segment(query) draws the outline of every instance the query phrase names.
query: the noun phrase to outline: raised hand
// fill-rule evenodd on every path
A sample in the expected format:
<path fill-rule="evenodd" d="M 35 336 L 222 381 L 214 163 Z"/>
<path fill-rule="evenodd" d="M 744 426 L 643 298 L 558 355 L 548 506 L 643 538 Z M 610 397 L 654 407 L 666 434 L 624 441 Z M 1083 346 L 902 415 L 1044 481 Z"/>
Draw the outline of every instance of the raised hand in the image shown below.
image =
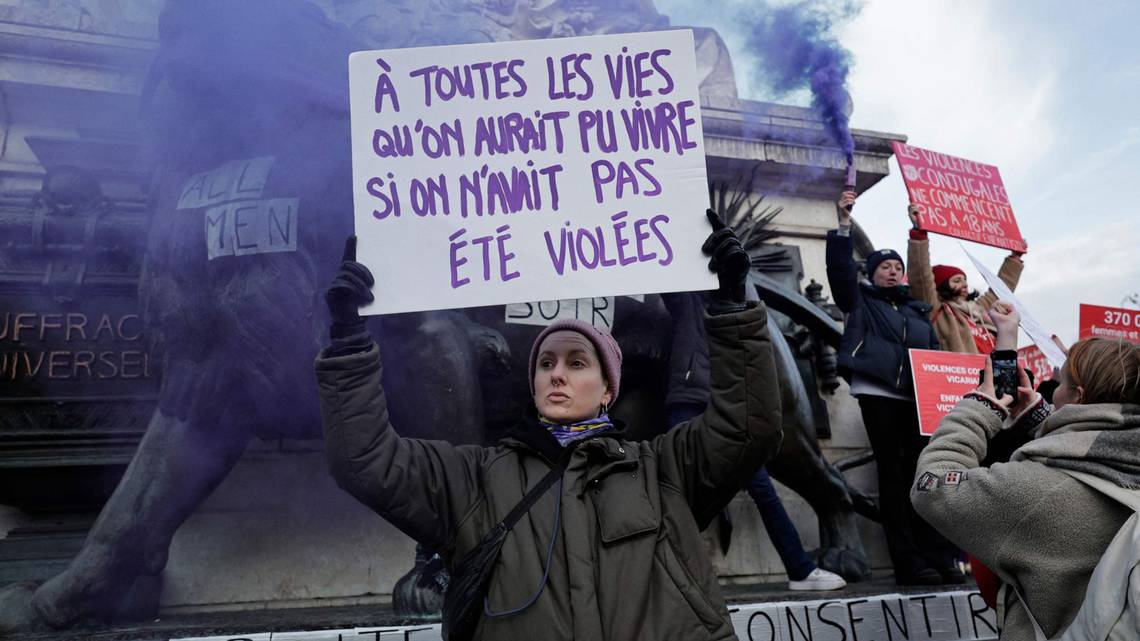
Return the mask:
<path fill-rule="evenodd" d="M 836 209 L 839 226 L 847 226 L 851 224 L 851 213 L 856 200 L 856 193 L 853 191 L 843 191 L 840 197 L 836 204 Z"/>
<path fill-rule="evenodd" d="M 994 302 L 987 313 L 996 330 L 996 348 L 1000 350 L 1017 348 L 1018 328 L 1020 321 L 1020 315 L 1013 305 L 1006 301 L 1001 300 Z"/>
<path fill-rule="evenodd" d="M 706 214 L 713 231 L 702 245 L 702 252 L 709 256 L 709 270 L 717 273 L 720 288 L 713 295 L 722 299 L 737 302 L 745 302 L 745 286 L 747 275 L 751 265 L 751 260 L 734 231 L 726 225 L 719 215 L 709 209 Z"/>
<path fill-rule="evenodd" d="M 358 312 L 359 307 L 373 301 L 374 297 L 371 289 L 375 282 L 368 268 L 356 261 L 356 235 L 347 237 L 341 264 L 325 294 L 325 300 L 328 307 L 332 324 L 332 333 L 334 338 L 348 335 L 348 333 L 363 331 L 364 324 Z"/>
<path fill-rule="evenodd" d="M 996 327 L 1001 328 L 1016 328 L 1020 322 L 1020 317 L 1019 313 L 1013 305 L 1007 301 L 1003 300 L 997 300 L 990 308 L 988 312 L 989 317 Z"/>
<path fill-rule="evenodd" d="M 1028 243 L 1025 243 L 1025 248 L 1020 250 L 1015 249 L 1010 251 L 1010 257 L 1020 262 L 1023 262 L 1023 257 L 1028 251 Z"/>
<path fill-rule="evenodd" d="M 920 218 L 924 208 L 920 205 L 916 205 L 912 203 L 908 205 L 907 209 L 908 217 L 910 218 L 913 229 L 920 229 L 921 218 Z"/>

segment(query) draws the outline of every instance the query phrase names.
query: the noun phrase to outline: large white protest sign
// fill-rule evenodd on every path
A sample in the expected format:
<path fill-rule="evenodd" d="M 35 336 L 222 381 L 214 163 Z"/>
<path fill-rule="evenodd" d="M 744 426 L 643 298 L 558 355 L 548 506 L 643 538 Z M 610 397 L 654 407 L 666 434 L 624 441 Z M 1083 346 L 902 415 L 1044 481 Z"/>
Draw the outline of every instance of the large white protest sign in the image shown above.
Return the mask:
<path fill-rule="evenodd" d="M 1053 334 L 1049 332 L 1042 326 L 1002 280 L 978 260 L 963 246 L 962 249 L 1000 299 L 1012 303 L 1020 316 L 1020 326 L 1046 357 L 1053 366 L 1059 368 L 1063 366 L 1067 358 L 1064 353 L 1053 340 Z"/>
<path fill-rule="evenodd" d="M 383 313 L 716 288 L 699 245 L 711 230 L 703 212 L 707 206 L 707 187 L 693 37 L 690 30 L 363 52 L 350 56 L 354 208 L 359 260 L 375 274 L 377 299 L 364 313 Z"/>

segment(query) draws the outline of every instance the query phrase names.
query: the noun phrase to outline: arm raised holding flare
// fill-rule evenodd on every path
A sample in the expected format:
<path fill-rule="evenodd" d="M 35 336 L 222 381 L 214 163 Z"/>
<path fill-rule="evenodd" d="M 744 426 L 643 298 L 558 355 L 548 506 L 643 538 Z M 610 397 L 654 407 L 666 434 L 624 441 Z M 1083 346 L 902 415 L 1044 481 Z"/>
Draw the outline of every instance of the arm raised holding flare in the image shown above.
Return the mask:
<path fill-rule="evenodd" d="M 926 440 L 920 433 L 908 349 L 938 349 L 938 341 L 928 318 L 930 306 L 912 298 L 902 280 L 905 267 L 901 256 L 892 249 L 875 250 L 866 257 L 865 268 L 870 282 L 860 282 L 851 233 L 851 212 L 855 199 L 855 192 L 844 192 L 835 204 L 839 227 L 828 232 L 826 250 L 827 275 L 835 303 L 847 314 L 838 357 L 839 372 L 850 384 L 850 392 L 858 401 L 865 428 L 874 453 L 879 479 L 881 512 L 896 580 L 899 585 L 927 585 L 965 582 L 961 572 L 956 569 L 954 549 L 918 517 L 908 499 L 909 482 L 915 461 Z"/>

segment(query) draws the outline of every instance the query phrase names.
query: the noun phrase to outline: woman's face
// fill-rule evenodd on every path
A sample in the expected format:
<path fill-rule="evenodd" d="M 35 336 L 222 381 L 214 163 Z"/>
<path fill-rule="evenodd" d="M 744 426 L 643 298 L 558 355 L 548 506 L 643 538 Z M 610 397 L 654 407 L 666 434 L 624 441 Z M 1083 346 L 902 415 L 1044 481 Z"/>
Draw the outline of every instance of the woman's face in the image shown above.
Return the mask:
<path fill-rule="evenodd" d="M 968 285 L 967 276 L 960 274 L 956 274 L 948 280 L 950 288 L 956 295 L 960 299 L 965 299 L 968 295 Z"/>
<path fill-rule="evenodd" d="M 580 333 L 568 330 L 552 332 L 543 340 L 537 357 L 534 378 L 534 403 L 540 415 L 553 422 L 565 424 L 597 417 L 602 404 L 608 404 L 612 397 L 603 374 L 599 357 L 592 343 Z"/>
<path fill-rule="evenodd" d="M 1070 404 L 1080 404 L 1083 391 L 1080 387 L 1076 386 L 1072 380 L 1067 367 L 1062 367 L 1057 379 L 1059 384 L 1053 395 L 1053 403 L 1055 409 L 1059 409 L 1064 406 Z"/>
<path fill-rule="evenodd" d="M 879 287 L 894 287 L 901 283 L 904 271 L 902 263 L 895 259 L 888 259 L 882 261 L 876 268 L 872 276 L 872 280 L 873 284 Z"/>

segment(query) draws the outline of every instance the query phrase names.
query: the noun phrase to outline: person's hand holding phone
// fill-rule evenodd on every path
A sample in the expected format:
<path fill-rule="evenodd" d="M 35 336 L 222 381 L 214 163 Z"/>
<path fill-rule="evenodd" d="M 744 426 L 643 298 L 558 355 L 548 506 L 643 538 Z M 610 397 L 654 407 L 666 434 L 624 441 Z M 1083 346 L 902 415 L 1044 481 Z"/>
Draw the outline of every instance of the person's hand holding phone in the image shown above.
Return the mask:
<path fill-rule="evenodd" d="M 1003 389 L 995 385 L 994 360 L 987 355 L 979 386 L 973 391 L 997 401 L 1000 406 L 1015 416 L 1020 414 L 1037 400 L 1038 395 L 1033 389 L 1025 370 L 1014 364 L 1017 377 L 1011 389 Z"/>

